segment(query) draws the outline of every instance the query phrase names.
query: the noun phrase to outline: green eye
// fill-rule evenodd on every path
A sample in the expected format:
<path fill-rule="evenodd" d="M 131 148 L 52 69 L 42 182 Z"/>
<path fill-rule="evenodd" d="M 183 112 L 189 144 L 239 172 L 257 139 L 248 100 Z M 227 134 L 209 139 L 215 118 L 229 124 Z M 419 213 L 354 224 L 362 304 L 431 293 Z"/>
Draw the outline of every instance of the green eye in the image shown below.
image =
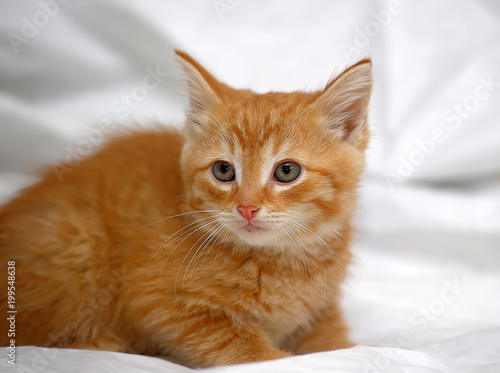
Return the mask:
<path fill-rule="evenodd" d="M 278 165 L 275 171 L 274 175 L 277 181 L 284 183 L 288 183 L 293 181 L 297 179 L 301 173 L 301 167 L 295 162 L 288 161 L 282 163 Z"/>
<path fill-rule="evenodd" d="M 235 178 L 235 173 L 234 169 L 229 163 L 222 161 L 218 161 L 213 164 L 212 168 L 212 172 L 215 178 L 220 181 L 223 182 L 230 182 L 234 180 Z"/>

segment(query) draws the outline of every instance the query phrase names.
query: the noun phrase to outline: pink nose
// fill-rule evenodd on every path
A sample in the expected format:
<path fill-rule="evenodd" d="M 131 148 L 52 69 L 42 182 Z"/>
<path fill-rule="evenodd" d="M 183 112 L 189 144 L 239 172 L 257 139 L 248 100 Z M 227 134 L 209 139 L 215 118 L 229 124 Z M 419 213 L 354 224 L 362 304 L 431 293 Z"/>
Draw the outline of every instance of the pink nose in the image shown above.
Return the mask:
<path fill-rule="evenodd" d="M 237 209 L 244 218 L 248 220 L 249 223 L 256 215 L 260 209 L 260 207 L 250 206 L 238 206 Z"/>

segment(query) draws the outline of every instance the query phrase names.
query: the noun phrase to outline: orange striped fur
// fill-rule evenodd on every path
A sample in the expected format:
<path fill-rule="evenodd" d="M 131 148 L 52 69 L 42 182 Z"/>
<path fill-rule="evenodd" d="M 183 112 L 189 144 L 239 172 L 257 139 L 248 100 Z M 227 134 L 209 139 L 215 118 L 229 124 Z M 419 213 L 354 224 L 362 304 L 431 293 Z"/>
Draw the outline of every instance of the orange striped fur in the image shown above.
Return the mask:
<path fill-rule="evenodd" d="M 168 128 L 119 136 L 79 164 L 60 182 L 52 172 L 44 173 L 40 182 L 27 189 L 0 210 L 0 278 L 7 279 L 7 260 L 16 261 L 16 344 L 112 350 L 165 357 L 179 363 L 194 367 L 250 362 L 351 346 L 338 304 L 339 288 L 350 260 L 349 242 L 354 234 L 350 223 L 355 209 L 357 184 L 364 166 L 364 153 L 368 140 L 367 111 L 372 81 L 370 60 L 361 61 L 332 80 L 322 91 L 256 94 L 248 90 L 235 90 L 217 80 L 186 53 L 176 52 L 185 72 L 191 101 L 183 134 Z M 276 167 L 284 161 L 295 162 L 302 168 L 298 179 L 289 183 L 279 182 L 274 175 Z M 212 165 L 221 160 L 235 168 L 235 180 L 221 183 L 212 174 Z M 0 336 L 7 336 L 7 321 L 2 317 Z M 1 310 L 7 309 L 6 294 L 0 294 Z"/>

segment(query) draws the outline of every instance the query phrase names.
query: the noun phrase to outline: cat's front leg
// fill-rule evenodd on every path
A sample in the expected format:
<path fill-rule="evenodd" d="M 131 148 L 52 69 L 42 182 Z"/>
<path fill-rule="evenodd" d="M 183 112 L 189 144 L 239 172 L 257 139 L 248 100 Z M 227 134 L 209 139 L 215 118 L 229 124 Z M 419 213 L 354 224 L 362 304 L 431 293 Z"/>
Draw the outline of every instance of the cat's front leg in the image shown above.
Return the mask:
<path fill-rule="evenodd" d="M 335 350 L 336 349 L 348 348 L 353 346 L 349 339 L 347 329 L 341 312 L 337 306 L 332 306 L 323 310 L 314 320 L 311 326 L 307 329 L 298 331 L 295 336 L 295 345 L 294 352 L 297 354 L 305 354 L 315 352 Z"/>
<path fill-rule="evenodd" d="M 291 354 L 281 350 L 274 346 L 267 336 L 255 326 L 246 323 L 237 324 L 230 316 L 210 314 L 199 315 L 192 317 L 181 325 L 176 325 L 174 339 L 169 343 L 172 354 L 181 362 L 191 367 L 207 367 L 275 359 L 291 356 Z M 172 339 L 172 324 L 168 321 L 168 325 L 164 325 L 165 337 L 168 333 L 168 339 Z"/>

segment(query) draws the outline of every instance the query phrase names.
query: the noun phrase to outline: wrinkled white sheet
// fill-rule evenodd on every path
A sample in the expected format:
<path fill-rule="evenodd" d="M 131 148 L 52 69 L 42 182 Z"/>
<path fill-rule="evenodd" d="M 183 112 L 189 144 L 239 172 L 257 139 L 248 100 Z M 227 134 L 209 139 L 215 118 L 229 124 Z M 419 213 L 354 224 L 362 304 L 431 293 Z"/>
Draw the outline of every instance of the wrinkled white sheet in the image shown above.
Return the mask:
<path fill-rule="evenodd" d="M 212 368 L 201 371 L 218 373 L 229 372 L 250 373 L 257 372 L 265 373 L 296 372 L 338 372 L 355 373 L 359 372 L 410 373 L 430 372 L 439 373 L 467 373 L 471 372 L 496 373 L 500 371 L 500 350 L 497 343 L 500 338 L 500 328 L 463 335 L 437 344 L 412 350 L 390 347 L 379 347 L 357 346 L 350 349 L 318 353 L 271 361 Z M 176 365 L 163 359 L 112 352 L 65 349 L 47 349 L 28 346 L 18 348 L 18 365 L 23 367 L 17 372 L 68 372 L 77 373 L 92 372 L 163 373 L 167 372 L 184 373 L 199 371 Z M 0 357 L 0 364 L 6 364 L 7 357 Z"/>
<path fill-rule="evenodd" d="M 376 84 L 371 110 L 373 135 L 358 217 L 359 236 L 354 247 L 358 258 L 346 285 L 343 303 L 357 348 L 242 366 L 214 368 L 213 372 L 500 372 L 500 94 L 500 7 L 496 1 L 402 1 L 399 5 L 389 1 L 163 1 L 69 1 L 52 9 L 45 25 L 39 13 L 43 8 L 39 1 L 8 1 L 0 5 L 0 204 L 33 180 L 29 173 L 88 149 L 94 150 L 102 142 L 89 131 L 108 119 L 119 123 L 116 127 L 162 122 L 180 125 L 185 102 L 173 57 L 173 47 L 185 49 L 227 83 L 260 91 L 320 87 L 331 73 L 368 54 L 373 57 Z M 0 355 L 0 372 L 186 372 L 190 370 L 156 358 L 94 351 L 62 350 L 21 347 L 15 369 L 7 365 L 5 354 Z M 40 26 L 14 48 L 11 32 L 23 37 L 24 18 Z M 149 74 L 157 85 L 142 96 L 131 97 Z"/>

